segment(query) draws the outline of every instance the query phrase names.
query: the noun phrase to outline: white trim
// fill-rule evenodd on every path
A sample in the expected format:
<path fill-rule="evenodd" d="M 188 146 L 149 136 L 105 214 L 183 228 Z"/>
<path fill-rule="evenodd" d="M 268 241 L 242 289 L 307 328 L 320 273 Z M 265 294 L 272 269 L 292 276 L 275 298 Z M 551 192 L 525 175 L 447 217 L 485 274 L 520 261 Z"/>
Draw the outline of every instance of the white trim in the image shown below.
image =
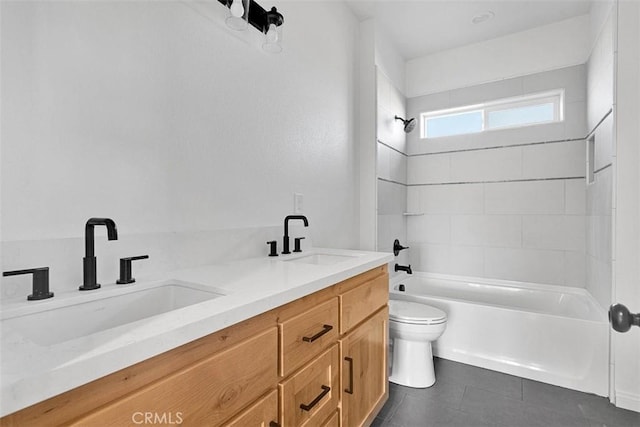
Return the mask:
<path fill-rule="evenodd" d="M 621 408 L 637 412 L 640 412 L 640 395 L 620 391 L 616 389 L 615 394 L 615 406 Z"/>

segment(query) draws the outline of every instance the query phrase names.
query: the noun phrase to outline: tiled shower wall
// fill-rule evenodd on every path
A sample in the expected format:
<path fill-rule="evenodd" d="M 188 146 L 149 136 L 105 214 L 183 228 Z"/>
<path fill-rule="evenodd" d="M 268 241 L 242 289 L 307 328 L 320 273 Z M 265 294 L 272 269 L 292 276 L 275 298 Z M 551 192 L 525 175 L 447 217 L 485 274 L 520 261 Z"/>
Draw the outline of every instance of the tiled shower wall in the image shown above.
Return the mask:
<path fill-rule="evenodd" d="M 586 281 L 586 241 L 585 138 L 587 134 L 586 105 L 586 67 L 582 65 L 408 99 L 407 108 L 409 117 L 418 117 L 422 112 L 465 105 L 559 88 L 565 88 L 565 113 L 564 122 L 462 136 L 440 138 L 432 141 L 420 140 L 418 129 L 407 138 L 407 211 L 416 215 L 406 216 L 410 260 L 415 270 L 439 273 L 582 287 Z"/>
<path fill-rule="evenodd" d="M 397 238 L 406 247 L 406 228 L 407 222 L 405 217 L 407 196 L 407 169 L 406 138 L 401 121 L 395 120 L 395 116 L 405 117 L 405 97 L 382 72 L 378 71 L 377 76 L 377 207 L 377 250 L 384 252 L 392 252 L 393 242 Z M 408 260 L 407 250 L 401 252 L 393 263 L 407 264 Z"/>
<path fill-rule="evenodd" d="M 611 304 L 612 284 L 612 207 L 613 173 L 612 158 L 614 151 L 613 128 L 614 124 L 613 101 L 613 65 L 614 61 L 613 44 L 613 17 L 611 13 L 602 28 L 587 65 L 587 114 L 588 128 L 590 132 L 589 139 L 593 138 L 595 151 L 593 182 L 587 186 L 586 209 L 587 220 L 586 241 L 586 288 L 604 309 Z"/>

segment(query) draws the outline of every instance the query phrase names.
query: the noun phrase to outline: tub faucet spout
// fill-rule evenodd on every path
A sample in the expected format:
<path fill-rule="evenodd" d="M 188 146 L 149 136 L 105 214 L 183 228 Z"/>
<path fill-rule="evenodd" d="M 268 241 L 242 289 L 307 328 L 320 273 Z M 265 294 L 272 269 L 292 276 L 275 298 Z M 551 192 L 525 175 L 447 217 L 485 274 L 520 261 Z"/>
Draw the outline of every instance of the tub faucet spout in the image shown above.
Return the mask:
<path fill-rule="evenodd" d="M 398 265 L 400 264 L 395 264 L 395 269 L 394 267 L 395 272 L 402 271 L 406 272 L 408 274 L 412 274 L 412 272 L 411 265 L 406 266 Z"/>

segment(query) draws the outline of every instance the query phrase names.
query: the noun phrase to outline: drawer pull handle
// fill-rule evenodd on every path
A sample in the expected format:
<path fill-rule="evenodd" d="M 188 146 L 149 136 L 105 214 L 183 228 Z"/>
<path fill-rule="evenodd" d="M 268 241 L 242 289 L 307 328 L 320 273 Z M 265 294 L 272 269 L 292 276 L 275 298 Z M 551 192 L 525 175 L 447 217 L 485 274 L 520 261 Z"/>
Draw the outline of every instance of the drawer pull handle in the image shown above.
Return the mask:
<path fill-rule="evenodd" d="M 301 339 L 305 342 L 309 342 L 310 343 L 316 340 L 333 329 L 332 325 L 325 324 L 324 326 L 323 324 L 323 330 L 319 332 L 311 337 L 304 337 Z"/>
<path fill-rule="evenodd" d="M 353 394 L 353 359 L 350 357 L 346 357 L 344 358 L 348 363 L 349 361 L 349 387 L 344 390 L 345 392 L 349 394 Z"/>
<path fill-rule="evenodd" d="M 280 426 L 277 422 L 273 421 L 272 420 L 269 424 L 269 427 L 280 427 Z"/>
<path fill-rule="evenodd" d="M 307 405 L 303 404 L 300 404 L 300 408 L 305 411 L 309 411 L 322 400 L 322 399 L 331 389 L 330 387 L 323 385 L 321 387 L 323 390 L 312 402 Z"/>

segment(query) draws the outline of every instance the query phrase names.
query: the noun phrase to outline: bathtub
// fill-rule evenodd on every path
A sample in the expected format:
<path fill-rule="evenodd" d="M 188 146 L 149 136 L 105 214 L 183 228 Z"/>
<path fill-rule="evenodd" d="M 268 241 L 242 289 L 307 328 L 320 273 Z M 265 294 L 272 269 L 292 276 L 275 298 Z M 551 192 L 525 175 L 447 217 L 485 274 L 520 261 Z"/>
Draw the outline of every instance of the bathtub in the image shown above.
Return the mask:
<path fill-rule="evenodd" d="M 604 396 L 608 395 L 608 356 L 609 328 L 606 313 L 585 289 L 495 280 L 463 278 L 423 273 L 393 277 L 390 283 L 390 298 L 421 302 L 444 310 L 448 316 L 446 330 L 433 346 L 434 355 L 443 358 L 572 389 Z M 405 292 L 398 291 L 400 283 L 404 285 Z"/>

